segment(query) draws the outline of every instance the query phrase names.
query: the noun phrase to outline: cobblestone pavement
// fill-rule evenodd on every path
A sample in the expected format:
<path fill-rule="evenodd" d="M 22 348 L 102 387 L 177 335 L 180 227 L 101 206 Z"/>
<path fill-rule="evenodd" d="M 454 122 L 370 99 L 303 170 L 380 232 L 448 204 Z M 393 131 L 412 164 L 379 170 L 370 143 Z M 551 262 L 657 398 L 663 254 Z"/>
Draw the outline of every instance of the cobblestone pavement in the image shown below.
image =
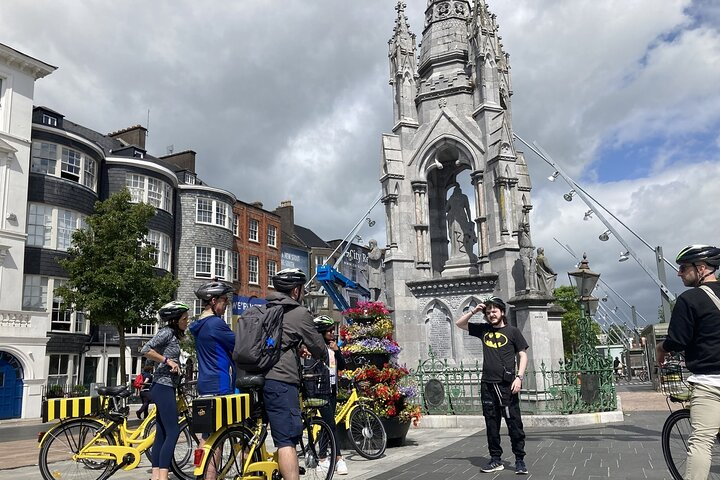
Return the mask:
<path fill-rule="evenodd" d="M 618 386 L 625 421 L 612 424 L 559 428 L 537 427 L 527 428 L 526 450 L 529 478 L 554 480 L 614 478 L 621 479 L 670 479 L 663 460 L 660 445 L 660 431 L 668 410 L 663 396 L 645 385 Z M 344 451 L 350 473 L 346 476 L 335 476 L 342 480 L 396 480 L 413 479 L 432 480 L 449 479 L 486 479 L 515 478 L 508 436 L 503 430 L 503 447 L 507 453 L 504 458 L 506 470 L 490 474 L 481 473 L 480 469 L 488 460 L 485 433 L 480 429 L 432 429 L 414 428 L 409 431 L 406 445 L 396 448 L 389 448 L 383 458 L 371 462 L 354 453 Z M 0 460 L 0 479 L 22 480 L 39 478 L 37 463 L 37 439 L 2 441 L 13 424 L 1 423 L 0 428 L 0 447 L 6 452 L 13 452 Z M 144 459 L 138 469 L 130 472 L 121 471 L 112 478 L 120 479 L 149 478 L 149 466 Z"/>

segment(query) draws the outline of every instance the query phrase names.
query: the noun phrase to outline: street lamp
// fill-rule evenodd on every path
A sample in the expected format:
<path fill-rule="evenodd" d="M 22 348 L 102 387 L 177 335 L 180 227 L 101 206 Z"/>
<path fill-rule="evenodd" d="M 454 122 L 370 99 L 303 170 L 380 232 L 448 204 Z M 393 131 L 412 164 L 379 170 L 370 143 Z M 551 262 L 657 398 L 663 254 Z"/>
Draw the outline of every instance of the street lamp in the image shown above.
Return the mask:
<path fill-rule="evenodd" d="M 602 411 L 608 408 L 614 408 L 614 399 L 600 393 L 607 390 L 606 385 L 612 382 L 612 367 L 610 357 L 602 357 L 595 348 L 597 339 L 592 327 L 592 317 L 597 311 L 599 299 L 592 294 L 598 282 L 601 275 L 590 270 L 587 255 L 583 253 L 583 258 L 576 270 L 568 273 L 571 284 L 576 288 L 581 308 L 581 315 L 578 321 L 578 329 L 580 333 L 580 343 L 577 352 L 568 364 L 569 370 L 578 372 L 581 381 L 580 390 L 582 400 L 590 407 L 590 411 Z"/>
<path fill-rule="evenodd" d="M 598 298 L 593 296 L 592 293 L 596 286 L 599 280 L 600 274 L 591 271 L 589 265 L 586 254 L 583 254 L 583 258 L 578 268 L 574 271 L 568 273 L 571 283 L 575 286 L 585 313 L 591 316 L 597 311 L 598 302 Z"/>

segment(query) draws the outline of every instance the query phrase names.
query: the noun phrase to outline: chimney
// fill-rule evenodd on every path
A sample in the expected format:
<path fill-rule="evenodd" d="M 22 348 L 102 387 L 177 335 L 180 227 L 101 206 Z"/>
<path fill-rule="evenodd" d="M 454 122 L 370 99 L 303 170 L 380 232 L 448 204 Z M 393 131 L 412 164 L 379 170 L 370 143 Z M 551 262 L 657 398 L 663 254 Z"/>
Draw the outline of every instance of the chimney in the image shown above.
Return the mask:
<path fill-rule="evenodd" d="M 294 227 L 294 208 L 290 200 L 284 200 L 286 201 L 281 201 L 280 206 L 275 209 L 275 213 L 280 216 L 281 220 L 281 227 L 282 231 L 290 235 L 294 235 L 295 232 Z"/>
<path fill-rule="evenodd" d="M 196 173 L 195 167 L 196 163 L 196 152 L 191 150 L 187 150 L 180 152 L 171 154 L 159 157 L 161 159 L 179 167 L 181 169 L 187 170 L 193 173 Z"/>
<path fill-rule="evenodd" d="M 139 149 L 145 150 L 147 131 L 148 130 L 140 125 L 134 125 L 136 126 L 129 127 L 125 129 L 110 133 L 107 135 L 113 138 L 124 141 L 125 143 L 141 148 Z"/>

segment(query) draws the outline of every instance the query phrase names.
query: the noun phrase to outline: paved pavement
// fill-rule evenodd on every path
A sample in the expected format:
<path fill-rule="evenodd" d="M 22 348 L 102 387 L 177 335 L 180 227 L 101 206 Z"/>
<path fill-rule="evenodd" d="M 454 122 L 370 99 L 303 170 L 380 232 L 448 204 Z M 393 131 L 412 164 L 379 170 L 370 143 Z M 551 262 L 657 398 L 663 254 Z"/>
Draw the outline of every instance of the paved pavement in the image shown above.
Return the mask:
<path fill-rule="evenodd" d="M 574 427 L 528 427 L 526 445 L 529 478 L 554 480 L 614 478 L 621 479 L 671 479 L 666 470 L 660 446 L 660 430 L 668 412 L 662 395 L 654 392 L 646 385 L 619 386 L 625 421 L 609 424 Z M 486 437 L 481 428 L 439 429 L 411 428 L 405 446 L 388 449 L 384 458 L 372 461 L 361 458 L 356 453 L 344 452 L 351 474 L 337 478 L 341 480 L 391 480 L 489 479 L 515 478 L 509 440 L 503 431 L 506 470 L 490 474 L 481 473 L 480 468 L 488 461 Z M 2 450 L 13 454 L 0 456 L 0 479 L 22 480 L 39 478 L 37 463 L 37 440 L 25 439 L 0 443 Z M 146 478 L 150 467 L 143 461 L 138 469 L 130 472 L 120 472 L 112 478 L 123 479 Z M 0 442 L 11 428 L 33 428 L 30 423 L 21 421 L 14 423 L 0 422 Z"/>

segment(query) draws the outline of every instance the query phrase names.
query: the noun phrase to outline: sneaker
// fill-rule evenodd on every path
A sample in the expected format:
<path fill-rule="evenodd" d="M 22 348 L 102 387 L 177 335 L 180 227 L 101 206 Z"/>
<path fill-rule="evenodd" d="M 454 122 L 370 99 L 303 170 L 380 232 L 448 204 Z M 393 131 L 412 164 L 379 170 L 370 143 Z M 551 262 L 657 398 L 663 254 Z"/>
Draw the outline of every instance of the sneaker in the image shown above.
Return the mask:
<path fill-rule="evenodd" d="M 325 473 L 328 472 L 330 466 L 330 462 L 328 458 L 326 458 L 318 463 L 317 467 L 317 471 Z"/>
<path fill-rule="evenodd" d="M 504 469 L 504 466 L 500 459 L 498 459 L 492 458 L 488 464 L 481 468 L 481 472 L 487 473 L 491 472 L 500 471 Z"/>
<path fill-rule="evenodd" d="M 528 471 L 526 466 L 524 460 L 518 459 L 515 464 L 515 473 L 519 475 L 527 475 Z"/>
<path fill-rule="evenodd" d="M 347 475 L 348 473 L 348 469 L 346 463 L 344 460 L 345 459 L 341 459 L 337 461 L 335 469 L 335 473 L 339 475 Z"/>

